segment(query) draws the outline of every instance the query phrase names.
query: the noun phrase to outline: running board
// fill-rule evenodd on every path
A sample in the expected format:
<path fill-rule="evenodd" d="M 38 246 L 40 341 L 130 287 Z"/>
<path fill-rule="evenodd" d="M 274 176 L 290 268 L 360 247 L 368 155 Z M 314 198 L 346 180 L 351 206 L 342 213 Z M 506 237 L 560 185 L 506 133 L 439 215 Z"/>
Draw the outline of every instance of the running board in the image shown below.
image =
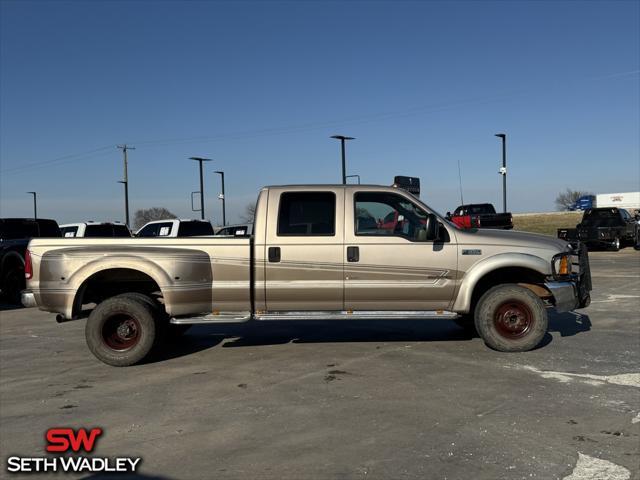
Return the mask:
<path fill-rule="evenodd" d="M 252 317 L 250 312 L 220 312 L 218 313 L 214 313 L 201 316 L 189 317 L 179 317 L 170 319 L 170 324 L 205 324 L 228 323 L 241 323 L 249 321 Z"/>
<path fill-rule="evenodd" d="M 453 319 L 459 316 L 457 313 L 439 310 L 437 311 L 303 311 L 258 313 L 254 315 L 255 320 L 263 321 L 278 320 L 366 320 L 419 319 Z"/>

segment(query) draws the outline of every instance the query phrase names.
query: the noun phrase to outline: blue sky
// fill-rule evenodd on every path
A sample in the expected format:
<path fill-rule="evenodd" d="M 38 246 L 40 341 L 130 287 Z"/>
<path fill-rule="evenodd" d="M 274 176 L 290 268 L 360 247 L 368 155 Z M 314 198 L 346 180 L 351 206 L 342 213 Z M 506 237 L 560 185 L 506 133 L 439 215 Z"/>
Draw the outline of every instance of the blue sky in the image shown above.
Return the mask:
<path fill-rule="evenodd" d="M 219 181 L 213 170 L 226 172 L 228 218 L 235 222 L 262 185 L 286 183 L 337 183 L 340 179 L 339 144 L 328 136 L 338 133 L 358 137 L 347 145 L 348 173 L 359 174 L 365 183 L 390 184 L 396 174 L 421 176 L 424 201 L 441 211 L 452 210 L 459 202 L 457 161 L 461 163 L 465 200 L 501 203 L 500 144 L 494 133 L 504 131 L 508 136 L 508 200 L 511 211 L 553 211 L 556 193 L 567 187 L 602 193 L 640 189 L 640 1 L 434 2 L 247 2 L 149 1 L 40 2 L 1 0 L 0 6 L 0 216 L 31 215 L 30 190 L 39 191 L 39 215 L 67 221 L 123 219 L 122 158 L 115 145 L 128 142 L 138 148 L 130 153 L 130 209 L 164 206 L 180 216 L 191 217 L 190 192 L 198 189 L 197 164 L 186 159 L 195 155 L 216 159 L 205 170 L 206 215 L 220 221 Z"/>

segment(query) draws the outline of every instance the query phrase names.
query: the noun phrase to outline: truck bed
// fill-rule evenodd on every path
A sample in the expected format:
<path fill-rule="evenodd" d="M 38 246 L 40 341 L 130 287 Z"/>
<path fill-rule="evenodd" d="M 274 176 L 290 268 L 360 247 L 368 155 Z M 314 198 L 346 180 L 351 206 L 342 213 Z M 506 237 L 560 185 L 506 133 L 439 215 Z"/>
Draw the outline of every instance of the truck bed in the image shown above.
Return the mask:
<path fill-rule="evenodd" d="M 168 313 L 173 316 L 192 314 L 197 311 L 205 313 L 232 311 L 251 311 L 251 238 L 218 237 L 164 238 L 46 238 L 33 240 L 28 244 L 36 280 L 30 284 L 38 304 L 45 310 L 63 313 L 67 319 L 77 315 L 82 306 L 74 305 L 75 293 L 90 287 L 90 281 L 107 284 L 114 278 L 137 284 L 146 282 L 161 291 Z"/>

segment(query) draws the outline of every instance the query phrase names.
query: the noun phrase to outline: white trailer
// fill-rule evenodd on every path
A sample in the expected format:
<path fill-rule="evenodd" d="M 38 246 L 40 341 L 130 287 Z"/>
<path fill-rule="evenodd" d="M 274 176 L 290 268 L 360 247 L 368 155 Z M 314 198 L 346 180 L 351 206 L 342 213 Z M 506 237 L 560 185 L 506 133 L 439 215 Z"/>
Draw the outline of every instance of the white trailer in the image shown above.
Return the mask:
<path fill-rule="evenodd" d="M 625 209 L 631 213 L 632 213 L 636 210 L 640 210 L 640 192 L 625 192 L 623 193 L 614 193 L 600 194 L 596 195 L 596 202 L 595 206 L 598 208 L 602 208 L 615 207 Z"/>

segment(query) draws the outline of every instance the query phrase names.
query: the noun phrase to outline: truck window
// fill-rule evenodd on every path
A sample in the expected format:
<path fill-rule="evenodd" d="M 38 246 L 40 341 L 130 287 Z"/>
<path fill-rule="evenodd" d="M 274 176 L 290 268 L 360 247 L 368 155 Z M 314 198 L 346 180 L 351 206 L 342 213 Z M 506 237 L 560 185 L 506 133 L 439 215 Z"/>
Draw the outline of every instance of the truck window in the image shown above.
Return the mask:
<path fill-rule="evenodd" d="M 138 237 L 156 237 L 158 234 L 158 230 L 159 224 L 150 224 L 141 229 L 137 234 Z"/>
<path fill-rule="evenodd" d="M 60 228 L 62 236 L 67 238 L 76 237 L 78 228 L 77 226 L 72 226 L 74 227 L 62 227 Z"/>
<path fill-rule="evenodd" d="M 475 205 L 471 205 L 468 207 L 469 211 L 469 214 L 475 215 L 488 214 L 495 214 L 496 212 L 492 204 L 477 204 Z"/>
<path fill-rule="evenodd" d="M 102 238 L 113 237 L 113 229 L 111 225 L 107 224 L 99 224 L 97 225 L 87 225 L 85 231 L 85 237 Z"/>
<path fill-rule="evenodd" d="M 355 194 L 355 235 L 397 236 L 413 240 L 421 240 L 425 231 L 426 213 L 405 198 L 395 194 L 383 192 L 360 192 Z"/>
<path fill-rule="evenodd" d="M 335 194 L 331 192 L 286 192 L 281 195 L 279 208 L 277 232 L 278 236 L 335 236 L 335 215 L 336 201 Z"/>
<path fill-rule="evenodd" d="M 36 237 L 39 235 L 38 226 L 33 220 L 11 219 L 7 219 L 5 220 L 0 220 L 0 238 L 7 240 L 12 239 L 16 239 Z"/>
<path fill-rule="evenodd" d="M 39 219 L 35 221 L 38 223 L 39 233 L 39 237 L 60 237 L 61 235 L 58 225 L 54 220 Z"/>
<path fill-rule="evenodd" d="M 209 222 L 195 221 L 190 221 L 188 222 L 181 222 L 179 226 L 178 233 L 179 237 L 195 236 L 208 235 L 214 235 L 213 228 Z"/>
<path fill-rule="evenodd" d="M 131 237 L 131 233 L 126 225 L 118 224 L 114 224 L 113 227 L 113 236 L 116 237 Z"/>

